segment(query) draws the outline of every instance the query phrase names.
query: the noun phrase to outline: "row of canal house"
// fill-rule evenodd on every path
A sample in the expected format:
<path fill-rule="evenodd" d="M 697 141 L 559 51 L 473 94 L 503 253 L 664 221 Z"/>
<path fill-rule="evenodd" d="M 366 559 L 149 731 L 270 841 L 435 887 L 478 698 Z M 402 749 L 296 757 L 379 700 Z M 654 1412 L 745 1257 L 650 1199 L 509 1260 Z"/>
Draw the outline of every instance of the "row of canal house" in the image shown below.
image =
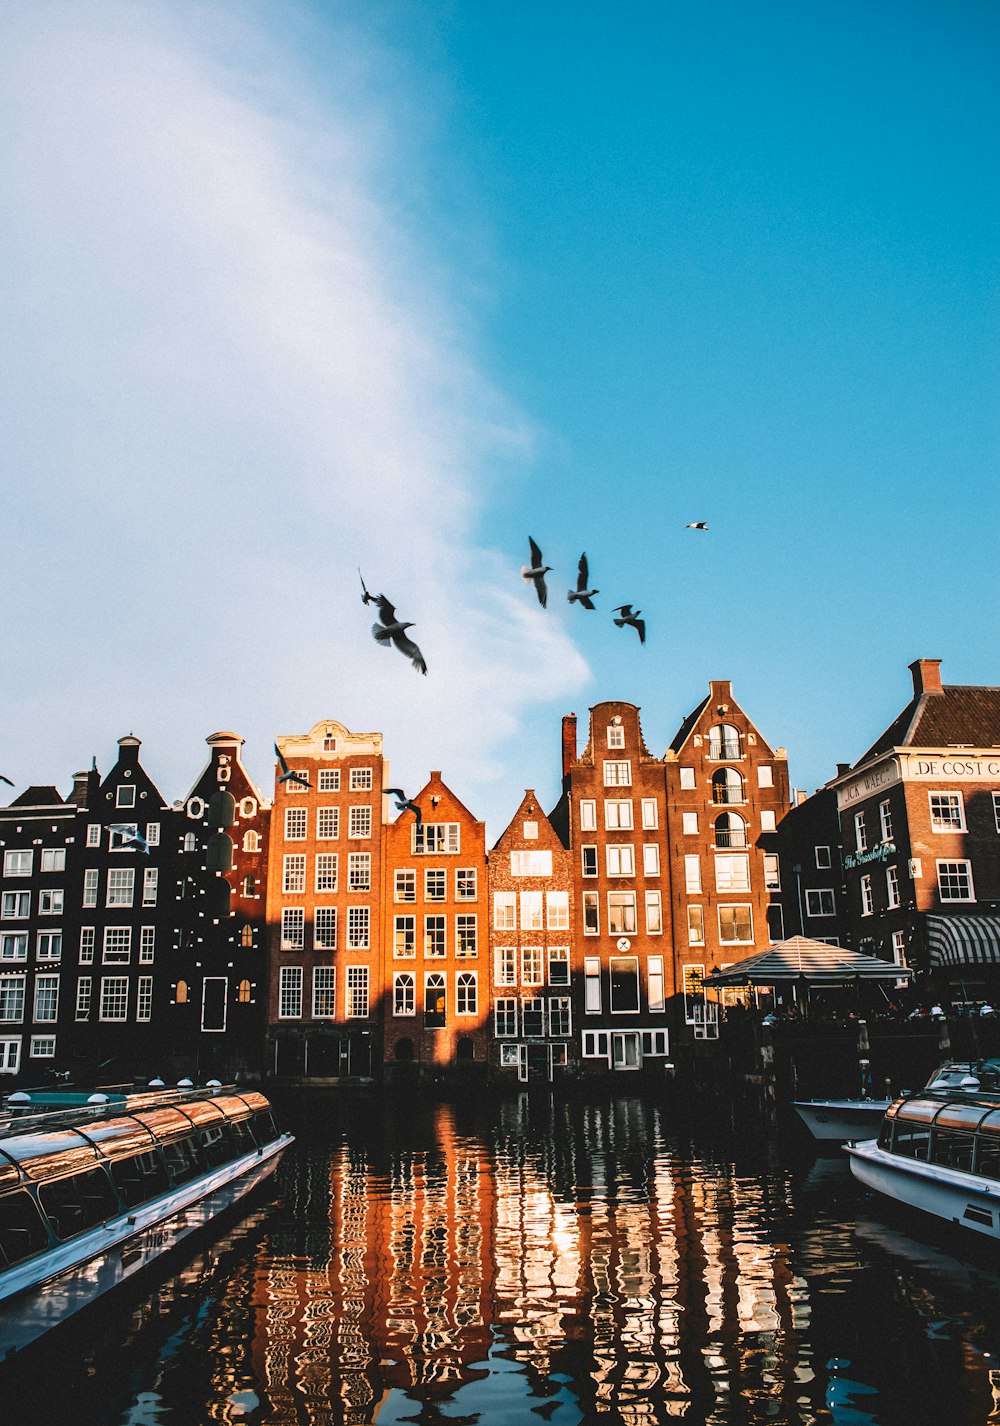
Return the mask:
<path fill-rule="evenodd" d="M 952 998 L 986 997 L 1000 952 L 1000 690 L 942 686 L 937 660 L 914 663 L 914 698 L 868 751 L 810 798 L 790 800 L 785 752 L 768 744 L 723 681 L 714 682 L 662 755 L 647 748 L 637 707 L 624 701 L 597 704 L 582 734 L 572 713 L 562 720 L 562 795 L 548 813 L 529 789 L 504 832 L 488 851 L 484 825 L 435 771 L 415 798 L 422 816 L 395 808 L 380 733 L 353 733 L 332 719 L 277 742 L 293 779 L 277 770 L 273 796 L 265 799 L 244 769 L 237 733 L 212 734 L 208 759 L 186 799 L 168 804 L 141 766 L 139 739 L 122 737 L 112 770 L 77 774 L 68 798 L 52 787 L 30 787 L 0 812 L 0 1070 L 9 1074 L 69 1069 L 77 1077 L 274 1075 L 297 1080 L 400 1079 L 464 1072 L 545 1079 L 661 1065 L 686 1042 L 717 1035 L 719 1004 L 703 987 L 704 975 L 798 932 L 932 971 Z"/>

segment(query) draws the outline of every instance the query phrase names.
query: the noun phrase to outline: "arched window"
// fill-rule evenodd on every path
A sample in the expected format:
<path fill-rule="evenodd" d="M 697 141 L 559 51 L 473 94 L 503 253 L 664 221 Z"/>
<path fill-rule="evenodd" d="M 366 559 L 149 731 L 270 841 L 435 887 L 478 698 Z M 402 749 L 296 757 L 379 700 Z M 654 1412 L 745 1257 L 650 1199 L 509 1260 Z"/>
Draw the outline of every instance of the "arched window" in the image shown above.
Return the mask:
<path fill-rule="evenodd" d="M 239 982 L 238 989 L 238 1003 L 243 1004 L 247 1004 L 251 1003 L 251 984 L 249 980 L 244 979 Z"/>
<path fill-rule="evenodd" d="M 743 849 L 747 847 L 747 838 L 746 825 L 742 817 L 737 813 L 721 813 L 714 821 L 715 839 L 715 847 L 720 848 L 732 848 Z"/>
<path fill-rule="evenodd" d="M 472 1039 L 468 1037 L 462 1037 L 457 1041 L 456 1052 L 457 1059 L 461 1061 L 474 1059 L 474 1043 Z"/>
<path fill-rule="evenodd" d="M 260 834 L 254 830 L 249 830 L 244 834 L 243 841 L 243 850 L 246 852 L 258 852 L 260 849 Z"/>
<path fill-rule="evenodd" d="M 462 972 L 457 975 L 456 988 L 456 1012 L 461 1015 L 475 1015 L 477 1011 L 477 980 L 475 972 Z"/>
<path fill-rule="evenodd" d="M 175 1004 L 186 1004 L 188 1000 L 188 987 L 186 981 L 182 980 L 177 982 L 175 994 Z"/>
<path fill-rule="evenodd" d="M 256 893 L 256 879 L 254 875 L 248 875 L 243 878 L 242 887 L 242 895 L 245 897 L 253 897 Z"/>
<path fill-rule="evenodd" d="M 183 844 L 183 851 L 187 853 L 196 851 L 198 846 L 198 841 L 195 833 L 190 831 L 184 835 Z"/>
<path fill-rule="evenodd" d="M 743 777 L 733 768 L 723 768 L 714 772 L 712 780 L 713 800 L 715 804 L 738 804 L 745 802 Z"/>
<path fill-rule="evenodd" d="M 245 948 L 251 948 L 254 943 L 254 938 L 253 927 L 249 922 L 242 927 L 241 934 L 241 946 Z"/>
<path fill-rule="evenodd" d="M 727 724 L 720 724 L 712 727 L 709 734 L 709 757 L 714 760 L 733 760 L 740 759 L 743 755 L 742 740 L 740 732 L 735 726 Z"/>

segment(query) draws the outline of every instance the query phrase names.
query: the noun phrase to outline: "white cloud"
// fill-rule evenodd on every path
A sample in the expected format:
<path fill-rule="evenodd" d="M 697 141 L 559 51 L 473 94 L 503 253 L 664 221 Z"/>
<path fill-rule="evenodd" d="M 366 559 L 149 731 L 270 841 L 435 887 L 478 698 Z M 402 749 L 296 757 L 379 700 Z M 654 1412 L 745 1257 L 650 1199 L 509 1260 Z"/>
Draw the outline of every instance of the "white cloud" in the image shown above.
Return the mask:
<path fill-rule="evenodd" d="M 324 33 L 338 68 L 322 96 L 309 93 L 293 47 L 273 43 L 268 23 L 307 21 L 285 4 L 255 10 L 37 0 L 0 18 L 0 172 L 8 208 L 0 258 L 7 364 L 1 401 L 15 491 L 3 554 L 6 707 L 3 769 L 19 780 L 59 782 L 93 750 L 106 766 L 116 737 L 131 728 L 146 740 L 146 763 L 169 795 L 180 795 L 201 766 L 200 739 L 224 725 L 245 733 L 250 764 L 264 776 L 273 735 L 303 730 L 324 716 L 383 731 L 395 772 L 410 779 L 438 766 L 470 805 L 498 774 L 502 746 L 530 709 L 583 686 L 589 671 L 558 623 L 525 600 L 512 559 L 484 548 L 485 506 L 494 483 L 531 460 L 531 428 L 475 367 L 436 255 L 386 198 L 404 158 L 392 135 L 413 99 L 390 101 L 392 60 L 350 33 Z M 411 619 L 431 670 L 426 680 L 370 638 L 371 611 L 360 604 L 357 567 Z"/>

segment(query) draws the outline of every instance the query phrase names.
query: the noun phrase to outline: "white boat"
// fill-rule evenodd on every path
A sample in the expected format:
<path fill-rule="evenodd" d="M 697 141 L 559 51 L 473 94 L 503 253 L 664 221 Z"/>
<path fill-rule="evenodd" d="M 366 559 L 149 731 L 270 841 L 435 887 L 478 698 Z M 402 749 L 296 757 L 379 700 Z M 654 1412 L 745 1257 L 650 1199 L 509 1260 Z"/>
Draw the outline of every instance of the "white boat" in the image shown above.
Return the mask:
<path fill-rule="evenodd" d="M 816 1140 L 832 1143 L 846 1143 L 876 1136 L 886 1112 L 893 1102 L 890 1097 L 878 1098 L 861 1096 L 792 1102 L 794 1108 Z M 924 1089 L 974 1092 L 986 1086 L 999 1085 L 994 1062 L 949 1061 L 937 1068 L 927 1082 Z"/>
<path fill-rule="evenodd" d="M 928 1090 L 896 1101 L 887 1110 L 878 1138 L 845 1146 L 854 1176 L 868 1187 L 891 1198 L 988 1237 L 1000 1240 L 1000 1094 Z"/>
<path fill-rule="evenodd" d="M 223 1090 L 129 1096 L 125 1102 L 14 1119 L 0 1130 L 0 1362 L 18 1351 L 150 1263 L 240 1199 L 273 1172 L 293 1137 L 277 1131 L 267 1099 L 257 1092 Z"/>

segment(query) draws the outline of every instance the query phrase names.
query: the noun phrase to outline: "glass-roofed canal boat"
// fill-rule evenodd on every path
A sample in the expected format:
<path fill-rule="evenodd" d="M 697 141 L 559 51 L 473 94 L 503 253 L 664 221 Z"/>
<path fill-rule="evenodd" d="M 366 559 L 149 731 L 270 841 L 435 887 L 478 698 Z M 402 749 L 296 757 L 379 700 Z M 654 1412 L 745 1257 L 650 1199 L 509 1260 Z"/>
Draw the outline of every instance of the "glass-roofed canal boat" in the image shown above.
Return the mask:
<path fill-rule="evenodd" d="M 277 1130 L 268 1100 L 257 1091 L 217 1089 L 131 1094 L 62 1111 L 50 1105 L 43 1114 L 14 1114 L 0 1126 L 0 1362 L 22 1348 L 148 1264 L 239 1200 L 273 1172 L 292 1137 Z"/>
<path fill-rule="evenodd" d="M 926 1090 L 894 1101 L 887 1110 L 877 1139 L 845 1145 L 854 1176 L 866 1186 L 901 1202 L 988 1237 L 1000 1240 L 1000 1093 Z"/>

